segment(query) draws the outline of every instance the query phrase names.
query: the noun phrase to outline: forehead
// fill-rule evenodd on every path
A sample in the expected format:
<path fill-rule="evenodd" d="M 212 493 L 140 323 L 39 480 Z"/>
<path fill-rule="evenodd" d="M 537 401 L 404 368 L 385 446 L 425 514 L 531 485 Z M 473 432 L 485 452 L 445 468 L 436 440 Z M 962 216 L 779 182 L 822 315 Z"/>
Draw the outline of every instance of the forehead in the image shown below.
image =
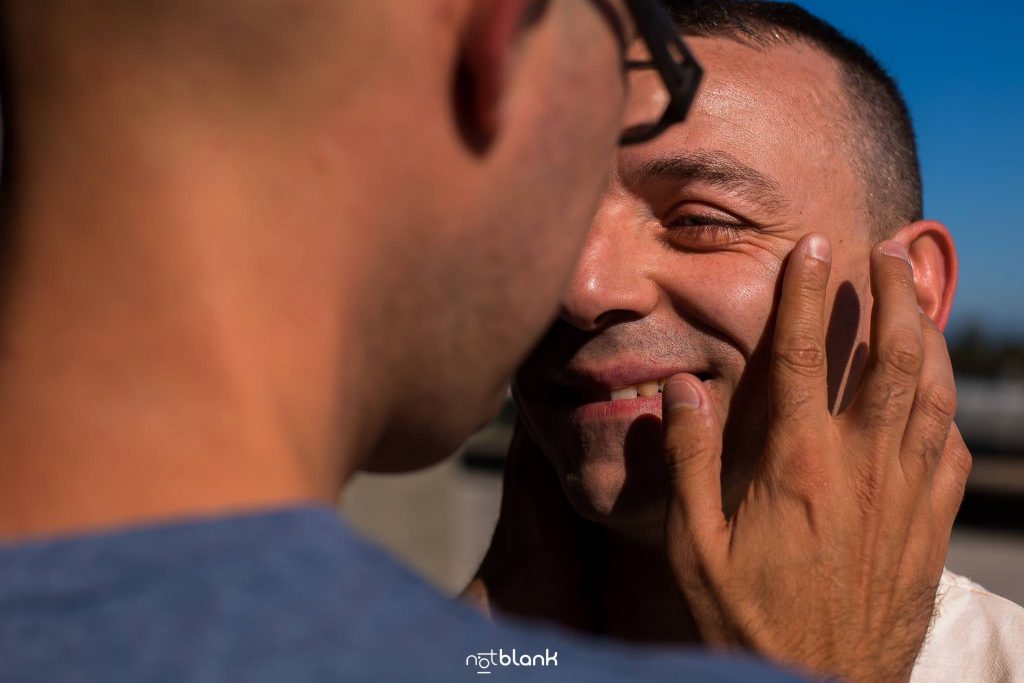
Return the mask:
<path fill-rule="evenodd" d="M 851 191 L 856 189 L 845 141 L 846 99 L 836 62 L 824 53 L 800 41 L 768 47 L 753 47 L 728 38 L 689 37 L 685 40 L 705 70 L 705 79 L 685 124 L 671 128 L 649 145 L 633 150 L 626 148 L 623 157 L 627 163 L 632 155 L 661 155 L 675 151 L 724 152 L 775 180 L 788 200 L 812 199 L 825 191 Z M 650 87 L 650 81 L 643 81 L 638 92 L 631 92 L 631 108 L 648 106 L 652 96 L 643 90 Z"/>

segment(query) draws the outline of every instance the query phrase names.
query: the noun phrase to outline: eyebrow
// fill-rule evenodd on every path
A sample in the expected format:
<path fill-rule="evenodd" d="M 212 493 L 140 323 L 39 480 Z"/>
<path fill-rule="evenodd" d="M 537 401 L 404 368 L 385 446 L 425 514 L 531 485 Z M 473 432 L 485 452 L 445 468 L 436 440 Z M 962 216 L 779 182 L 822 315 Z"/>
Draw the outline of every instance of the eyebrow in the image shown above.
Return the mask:
<path fill-rule="evenodd" d="M 696 151 L 675 153 L 620 167 L 619 174 L 625 185 L 633 187 L 654 181 L 701 182 L 722 190 L 733 193 L 772 212 L 783 210 L 789 204 L 778 183 L 771 177 L 741 162 L 729 153 L 721 151 Z"/>

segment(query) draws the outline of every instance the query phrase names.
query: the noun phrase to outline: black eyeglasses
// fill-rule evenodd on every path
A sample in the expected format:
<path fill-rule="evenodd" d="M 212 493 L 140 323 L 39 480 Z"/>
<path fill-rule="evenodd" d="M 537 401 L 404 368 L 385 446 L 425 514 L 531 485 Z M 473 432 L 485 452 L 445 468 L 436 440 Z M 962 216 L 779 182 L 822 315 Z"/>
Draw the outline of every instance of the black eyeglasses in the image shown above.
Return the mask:
<path fill-rule="evenodd" d="M 680 37 L 672 21 L 657 0 L 624 0 L 634 19 L 637 32 L 646 44 L 650 57 L 649 61 L 625 60 L 626 73 L 648 72 L 656 70 L 665 89 L 664 100 L 645 116 L 643 121 L 629 124 L 620 139 L 620 144 L 625 145 L 637 144 L 651 140 L 669 127 L 684 120 L 691 106 L 702 78 L 703 71 Z"/>

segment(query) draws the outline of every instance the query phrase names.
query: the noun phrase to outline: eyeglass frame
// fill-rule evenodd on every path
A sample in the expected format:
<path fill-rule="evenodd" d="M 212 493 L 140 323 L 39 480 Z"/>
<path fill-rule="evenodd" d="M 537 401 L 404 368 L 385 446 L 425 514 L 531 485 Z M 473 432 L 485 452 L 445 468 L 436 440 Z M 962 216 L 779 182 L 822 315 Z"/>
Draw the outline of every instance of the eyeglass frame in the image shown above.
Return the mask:
<path fill-rule="evenodd" d="M 669 104 L 659 121 L 637 133 L 624 132 L 618 143 L 623 146 L 639 144 L 655 138 L 669 127 L 685 120 L 697 92 L 703 76 L 703 70 L 678 34 L 669 16 L 656 0 L 625 0 L 626 5 L 632 15 L 637 33 L 646 42 L 651 61 L 624 60 L 626 70 L 657 69 L 669 96 Z M 676 61 L 669 50 L 671 44 L 682 58 L 682 64 Z"/>

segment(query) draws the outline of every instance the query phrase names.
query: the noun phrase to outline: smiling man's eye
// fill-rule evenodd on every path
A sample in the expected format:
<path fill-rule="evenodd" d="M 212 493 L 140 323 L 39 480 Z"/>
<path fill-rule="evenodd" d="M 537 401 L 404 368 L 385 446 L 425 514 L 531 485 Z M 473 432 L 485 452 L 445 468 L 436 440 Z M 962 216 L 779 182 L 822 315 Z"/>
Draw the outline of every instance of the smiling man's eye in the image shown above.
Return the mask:
<path fill-rule="evenodd" d="M 670 233 L 669 238 L 674 242 L 690 244 L 701 246 L 714 246 L 720 244 L 726 244 L 734 240 L 744 225 L 719 215 L 693 213 L 678 216 L 665 223 L 665 227 Z"/>

